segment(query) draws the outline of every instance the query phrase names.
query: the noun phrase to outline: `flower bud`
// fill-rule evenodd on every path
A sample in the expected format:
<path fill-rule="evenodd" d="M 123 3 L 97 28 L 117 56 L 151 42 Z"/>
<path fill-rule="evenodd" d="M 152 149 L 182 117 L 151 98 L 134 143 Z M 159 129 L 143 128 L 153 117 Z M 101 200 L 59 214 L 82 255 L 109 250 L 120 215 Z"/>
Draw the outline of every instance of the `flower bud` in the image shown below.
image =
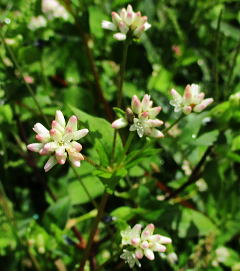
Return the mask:
<path fill-rule="evenodd" d="M 130 110 L 132 109 L 128 107 L 125 112 L 126 112 L 126 117 L 129 123 L 133 123 L 134 115 L 132 110 Z"/>
<path fill-rule="evenodd" d="M 120 118 L 116 120 L 112 123 L 112 128 L 117 129 L 123 128 L 127 126 L 128 125 L 128 121 L 124 118 Z"/>

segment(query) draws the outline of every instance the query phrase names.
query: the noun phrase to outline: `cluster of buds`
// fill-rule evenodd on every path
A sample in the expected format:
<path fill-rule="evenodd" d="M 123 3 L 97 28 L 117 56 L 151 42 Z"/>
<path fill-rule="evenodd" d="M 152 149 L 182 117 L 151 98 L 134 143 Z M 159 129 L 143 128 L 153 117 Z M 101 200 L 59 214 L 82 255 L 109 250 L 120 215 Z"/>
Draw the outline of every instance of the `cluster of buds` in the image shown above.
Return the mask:
<path fill-rule="evenodd" d="M 59 164 L 65 164 L 66 159 L 68 154 L 70 162 L 76 167 L 80 167 L 80 161 L 85 159 L 80 152 L 83 146 L 76 141 L 88 134 L 88 129 L 77 130 L 77 117 L 72 115 L 66 125 L 65 119 L 61 111 L 56 111 L 55 120 L 52 121 L 52 126 L 50 131 L 45 128 L 41 123 L 36 123 L 32 129 L 37 133 L 36 139 L 39 143 L 28 144 L 27 148 L 32 151 L 37 152 L 41 155 L 51 155 L 44 167 L 45 172 L 49 171 L 54 165 Z"/>
<path fill-rule="evenodd" d="M 141 266 L 139 260 L 143 258 L 144 254 L 149 260 L 155 260 L 154 252 L 162 253 L 166 251 L 166 246 L 163 244 L 169 244 L 173 241 L 169 238 L 158 234 L 153 234 L 155 227 L 153 224 L 148 224 L 142 232 L 141 231 L 142 226 L 140 224 L 136 224 L 133 228 L 128 228 L 124 231 L 121 232 L 122 240 L 122 246 L 130 246 L 130 250 L 126 249 L 123 250 L 123 254 L 120 256 L 125 262 L 129 264 L 131 269 L 136 263 L 140 268 Z"/>
<path fill-rule="evenodd" d="M 66 19 L 70 16 L 68 16 L 68 12 L 66 10 L 63 6 L 59 4 L 59 1 L 55 0 L 42 0 L 42 12 L 47 15 L 47 16 L 49 19 L 58 18 Z"/>
<path fill-rule="evenodd" d="M 162 132 L 155 128 L 162 125 L 163 121 L 156 119 L 156 115 L 157 116 L 161 110 L 160 106 L 156 107 L 152 107 L 153 103 L 151 99 L 150 95 L 145 94 L 141 102 L 135 94 L 132 98 L 131 108 L 127 108 L 126 112 L 126 116 L 118 119 L 113 122 L 112 125 L 113 128 L 118 129 L 123 128 L 131 124 L 129 131 L 137 131 L 137 133 L 140 138 L 144 135 L 149 136 L 155 138 L 160 138 L 164 136 Z"/>
<path fill-rule="evenodd" d="M 202 111 L 209 105 L 213 102 L 213 98 L 210 98 L 204 99 L 205 94 L 202 92 L 200 92 L 200 88 L 199 85 L 195 84 L 191 84 L 186 86 L 183 96 L 182 96 L 174 89 L 171 90 L 171 94 L 173 98 L 169 103 L 175 107 L 174 111 L 176 112 L 183 111 L 184 114 L 189 114 L 193 111 L 194 112 L 200 112 Z"/>
<path fill-rule="evenodd" d="M 128 35 L 133 37 L 135 38 L 139 38 L 144 32 L 148 30 L 151 26 L 147 21 L 147 16 L 142 16 L 140 11 L 138 12 L 134 12 L 131 5 L 128 5 L 127 9 L 123 8 L 119 13 L 113 12 L 112 13 L 112 22 L 106 21 L 102 21 L 102 27 L 109 30 L 114 31 L 121 31 L 113 35 L 114 38 L 118 40 L 124 40 L 126 39 Z"/>

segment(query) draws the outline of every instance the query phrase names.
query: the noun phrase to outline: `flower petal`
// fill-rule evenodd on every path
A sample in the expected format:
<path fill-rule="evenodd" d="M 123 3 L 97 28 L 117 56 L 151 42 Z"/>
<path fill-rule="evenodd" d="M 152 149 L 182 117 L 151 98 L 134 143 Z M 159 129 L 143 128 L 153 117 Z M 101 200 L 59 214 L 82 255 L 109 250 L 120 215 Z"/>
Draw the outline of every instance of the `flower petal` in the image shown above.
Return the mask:
<path fill-rule="evenodd" d="M 102 28 L 113 31 L 116 31 L 117 29 L 116 25 L 114 23 L 107 21 L 103 20 L 101 24 Z"/>
<path fill-rule="evenodd" d="M 65 129 L 66 132 L 71 133 L 77 131 L 77 117 L 73 115 L 74 116 L 69 117 L 71 118 L 69 119 Z"/>
<path fill-rule="evenodd" d="M 33 128 L 34 131 L 38 134 L 49 134 L 49 131 L 40 123 L 36 123 Z"/>
<path fill-rule="evenodd" d="M 139 114 L 141 111 L 141 103 L 137 96 L 135 94 L 132 98 L 131 107 L 133 112 L 137 114 Z"/>
<path fill-rule="evenodd" d="M 65 119 L 63 113 L 59 110 L 57 110 L 55 116 L 55 120 L 63 127 L 65 127 L 66 124 Z"/>
<path fill-rule="evenodd" d="M 88 129 L 83 129 L 76 131 L 73 133 L 72 140 L 78 140 L 87 135 L 89 131 Z"/>
<path fill-rule="evenodd" d="M 53 166 L 57 164 L 57 160 L 56 160 L 55 156 L 51 156 L 48 160 L 44 167 L 45 172 L 47 172 L 51 169 L 52 169 Z"/>
<path fill-rule="evenodd" d="M 126 127 L 128 125 L 128 121 L 124 118 L 120 118 L 116 120 L 112 123 L 112 128 L 118 129 Z"/>
<path fill-rule="evenodd" d="M 153 251 L 151 249 L 147 248 L 148 249 L 144 249 L 144 255 L 150 260 L 154 260 L 155 258 Z"/>
<path fill-rule="evenodd" d="M 193 110 L 195 111 L 193 112 L 200 112 L 202 111 L 209 105 L 214 101 L 213 98 L 209 98 L 205 99 L 199 104 L 195 106 Z"/>
<path fill-rule="evenodd" d="M 28 145 L 27 144 L 27 149 L 34 152 L 39 152 L 40 150 L 43 146 L 43 144 L 41 143 L 33 143 Z"/>
<path fill-rule="evenodd" d="M 126 40 L 126 34 L 121 33 L 117 33 L 113 35 L 114 38 L 120 41 L 125 40 Z"/>

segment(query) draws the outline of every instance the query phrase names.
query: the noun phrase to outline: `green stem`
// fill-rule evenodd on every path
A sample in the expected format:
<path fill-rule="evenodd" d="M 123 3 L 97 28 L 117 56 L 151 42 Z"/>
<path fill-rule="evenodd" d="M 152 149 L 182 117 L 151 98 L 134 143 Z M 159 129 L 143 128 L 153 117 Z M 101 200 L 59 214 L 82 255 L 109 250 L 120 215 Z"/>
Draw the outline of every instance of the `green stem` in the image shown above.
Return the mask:
<path fill-rule="evenodd" d="M 89 199 L 92 203 L 95 208 L 96 208 L 97 210 L 98 206 L 95 200 L 93 199 L 85 185 L 82 181 L 77 171 L 74 166 L 71 165 L 72 169 L 80 183 L 83 188 Z"/>
<path fill-rule="evenodd" d="M 45 121 L 49 126 L 49 122 L 42 110 L 40 105 L 36 98 L 33 90 L 29 84 L 25 81 L 23 72 L 12 50 L 5 41 L 4 37 L 0 30 L 0 38 L 2 42 L 6 48 L 9 53 L 10 56 L 15 66 L 19 72 L 25 85 L 29 92 L 32 97 L 33 100 L 38 110 Z"/>
<path fill-rule="evenodd" d="M 117 96 L 117 107 L 121 107 L 122 103 L 122 98 L 123 90 L 122 92 L 123 86 L 124 78 L 126 66 L 129 43 L 129 41 L 128 39 L 124 42 L 122 59 L 119 73 L 119 80 Z M 114 159 L 116 145 L 117 133 L 116 128 L 114 131 L 114 135 L 112 148 L 111 163 L 113 163 Z"/>
<path fill-rule="evenodd" d="M 103 90 L 102 89 L 100 82 L 100 78 L 99 73 L 97 66 L 95 62 L 94 56 L 91 44 L 92 44 L 92 41 L 89 34 L 84 31 L 82 27 L 82 23 L 79 20 L 79 15 L 72 7 L 71 2 L 73 1 L 67 0 L 57 0 L 62 4 L 63 4 L 68 11 L 73 17 L 75 21 L 75 25 L 82 39 L 83 45 L 85 49 L 86 55 L 89 65 L 89 67 L 94 78 L 95 85 L 96 95 L 100 103 L 102 103 L 104 111 L 105 111 L 107 118 L 109 121 L 113 121 L 113 112 L 111 107 L 107 100 L 105 99 Z"/>
<path fill-rule="evenodd" d="M 219 53 L 220 39 L 219 41 L 220 31 L 221 23 L 223 10 L 221 8 L 218 18 L 216 32 L 216 38 L 215 36 L 216 43 L 215 50 L 214 65 L 214 69 L 215 87 L 216 95 L 217 99 L 222 98 L 220 97 L 219 86 L 219 74 L 218 61 Z"/>
<path fill-rule="evenodd" d="M 42 80 L 44 84 L 44 86 L 47 90 L 48 88 L 48 81 L 46 76 L 45 73 L 44 63 L 43 58 L 43 49 L 42 49 L 40 57 L 40 64 L 41 74 Z"/>
<path fill-rule="evenodd" d="M 98 169 L 102 167 L 96 163 L 95 162 L 84 155 L 83 156 L 85 161 L 87 162 L 93 166 Z"/>
<path fill-rule="evenodd" d="M 180 114 L 180 117 L 174 121 L 171 125 L 163 130 L 161 131 L 166 134 L 166 133 L 174 127 L 179 121 L 183 119 L 186 115 L 182 114 L 181 116 Z M 152 145 L 156 140 L 157 139 L 151 139 L 153 140 L 149 140 L 149 142 L 148 142 L 144 145 L 142 149 L 145 149 Z M 139 156 L 139 154 L 143 151 L 141 150 L 135 154 L 131 159 L 131 160 L 127 162 L 130 162 L 138 156 Z"/>
<path fill-rule="evenodd" d="M 119 74 L 119 82 L 118 86 L 117 101 L 117 107 L 121 107 L 122 101 L 123 91 L 122 91 L 124 79 L 126 65 L 128 49 L 129 45 L 129 41 L 128 39 L 124 42 L 123 51 L 122 62 L 121 62 Z"/>
<path fill-rule="evenodd" d="M 113 143 L 112 148 L 111 159 L 110 163 L 111 161 L 111 165 L 114 161 L 114 159 L 116 144 L 117 135 L 117 131 L 115 128 L 114 130 Z"/>
<path fill-rule="evenodd" d="M 236 48 L 235 54 L 234 54 L 232 63 L 229 70 L 229 73 L 226 85 L 224 88 L 225 92 L 228 91 L 228 90 L 231 85 L 232 77 L 235 66 L 236 68 L 236 63 L 238 55 L 240 52 L 240 39 L 239 42 Z M 226 95 L 225 96 L 226 98 Z"/>
<path fill-rule="evenodd" d="M 120 164 L 122 163 L 129 148 L 135 135 L 135 132 L 130 132 L 124 147 L 122 155 L 119 161 L 119 165 Z"/>
<path fill-rule="evenodd" d="M 98 213 L 93 223 L 86 248 L 82 259 L 78 271 L 83 271 L 86 262 L 89 257 L 94 239 L 95 235 L 97 231 L 98 225 L 103 215 L 104 211 L 109 195 L 106 191 L 105 192 L 102 197 L 98 210 Z"/>

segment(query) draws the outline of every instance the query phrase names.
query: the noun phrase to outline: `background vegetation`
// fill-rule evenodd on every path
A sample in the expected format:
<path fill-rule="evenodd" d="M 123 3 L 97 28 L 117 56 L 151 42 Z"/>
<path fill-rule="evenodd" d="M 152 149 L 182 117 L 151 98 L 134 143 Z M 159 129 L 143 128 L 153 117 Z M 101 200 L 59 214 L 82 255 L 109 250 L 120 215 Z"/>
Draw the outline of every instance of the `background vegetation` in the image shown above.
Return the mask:
<path fill-rule="evenodd" d="M 32 127 L 37 121 L 46 124 L 35 103 L 35 98 L 48 121 L 52 120 L 57 109 L 62 110 L 66 116 L 77 113 L 82 127 L 89 127 L 94 135 L 83 139 L 83 153 L 95 161 L 107 165 L 107 154 L 113 131 L 102 118 L 112 121 L 115 117 L 111 108 L 116 105 L 117 76 L 122 55 L 122 43 L 113 39 L 112 33 L 101 29 L 101 21 L 110 19 L 111 12 L 131 3 L 135 10 L 141 10 L 152 26 L 140 40 L 130 45 L 124 84 L 124 105 L 130 104 L 130 98 L 135 94 L 140 97 L 146 92 L 150 94 L 155 103 L 162 106 L 161 119 L 171 123 L 178 117 L 169 104 L 169 90 L 173 87 L 182 92 L 187 83 L 199 83 L 207 97 L 213 97 L 215 102 L 209 109 L 199 114 L 192 114 L 182 120 L 169 137 L 158 141 L 155 148 L 144 150 L 127 167 L 127 172 L 119 173 L 120 182 L 114 189 L 107 177 L 95 172 L 91 164 L 83 162 L 77 173 L 97 202 L 104 190 L 103 179 L 112 195 L 108 203 L 96 237 L 89 265 L 89 270 L 95 270 L 95 260 L 98 266 L 112 258 L 102 270 L 129 270 L 118 257 L 113 257 L 120 249 L 120 231 L 126 223 L 154 223 L 160 232 L 171 237 L 173 242 L 166 255 L 174 251 L 178 256 L 178 261 L 173 263 L 167 258 L 158 258 L 153 262 L 142 260 L 142 270 L 240 270 L 240 184 L 239 180 L 240 148 L 240 97 L 231 95 L 240 91 L 240 1 L 222 0 L 168 0 L 141 0 L 137 1 L 113 0 L 80 0 L 64 1 L 70 15 L 66 19 L 58 18 L 47 19 L 47 26 L 34 30 L 29 28 L 31 18 L 42 14 L 40 0 L 1 0 L 0 7 L 1 32 L 0 63 L 0 262 L 0 270 L 75 270 L 79 265 L 92 221 L 97 213 L 69 165 L 57 166 L 47 174 L 43 173 L 44 158 L 26 151 L 26 145 L 34 141 Z M 132 151 L 141 149 L 143 142 L 135 139 Z M 100 136 L 99 142 L 94 141 L 94 136 Z"/>

